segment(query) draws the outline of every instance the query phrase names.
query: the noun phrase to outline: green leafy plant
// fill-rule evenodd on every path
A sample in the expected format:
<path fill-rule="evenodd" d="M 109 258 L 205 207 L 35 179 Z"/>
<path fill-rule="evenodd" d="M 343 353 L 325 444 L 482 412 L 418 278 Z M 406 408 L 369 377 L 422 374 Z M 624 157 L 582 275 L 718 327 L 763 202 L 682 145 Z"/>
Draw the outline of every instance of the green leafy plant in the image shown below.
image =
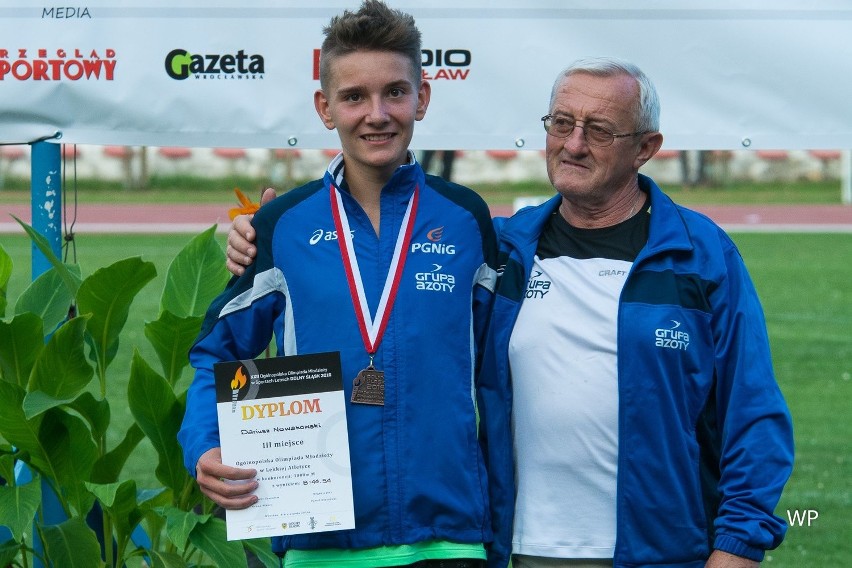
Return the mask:
<path fill-rule="evenodd" d="M 182 463 L 182 453 L 176 438 L 185 410 L 185 392 L 177 391 L 177 384 L 188 363 L 187 353 L 198 332 L 207 306 L 228 280 L 223 251 L 214 239 L 215 226 L 195 237 L 173 260 L 168 270 L 157 319 L 145 323 L 144 334 L 157 355 L 157 368 L 148 363 L 135 348 L 130 365 L 126 400 L 107 400 L 107 371 L 113 363 L 133 299 L 157 274 L 153 264 L 134 256 L 101 268 L 84 278 L 78 266 L 64 264 L 53 254 L 46 240 L 28 225 L 17 220 L 52 265 L 17 298 L 11 318 L 7 318 L 7 288 L 13 261 L 0 246 L 0 374 L 0 474 L 7 482 L 0 486 L 0 523 L 12 537 L 0 544 L 0 566 L 113 567 L 145 562 L 150 567 L 247 566 L 246 549 L 267 566 L 278 566 L 278 559 L 270 550 L 268 541 L 226 541 L 224 522 L 214 514 L 215 505 L 204 497 Z M 160 486 L 143 488 L 121 474 L 126 461 L 143 439 L 147 439 L 158 455 L 154 475 Z M 135 420 L 122 432 L 112 432 L 120 426 L 111 421 L 111 406 L 126 404 Z M 110 448 L 107 439 L 121 440 Z"/>

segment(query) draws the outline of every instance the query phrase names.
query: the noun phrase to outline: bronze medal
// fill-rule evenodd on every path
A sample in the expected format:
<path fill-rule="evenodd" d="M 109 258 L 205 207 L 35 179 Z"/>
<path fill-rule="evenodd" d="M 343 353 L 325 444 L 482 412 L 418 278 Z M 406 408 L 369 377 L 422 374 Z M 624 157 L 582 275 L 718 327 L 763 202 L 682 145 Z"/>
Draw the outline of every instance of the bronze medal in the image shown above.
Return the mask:
<path fill-rule="evenodd" d="M 384 372 L 377 370 L 371 365 L 359 372 L 353 382 L 353 387 L 351 397 L 351 402 L 357 404 L 384 405 Z"/>
<path fill-rule="evenodd" d="M 367 302 L 346 213 L 340 193 L 332 183 L 330 187 L 331 211 L 338 237 L 338 244 L 358 326 L 365 349 L 371 359 L 369 365 L 357 374 L 354 380 L 350 399 L 351 403 L 383 406 L 385 398 L 384 372 L 374 368 L 373 362 L 390 316 L 401 280 L 409 246 L 413 233 L 418 203 L 419 187 L 415 186 L 414 190 L 409 200 L 396 241 L 390 265 L 374 318 L 371 314 Z"/>

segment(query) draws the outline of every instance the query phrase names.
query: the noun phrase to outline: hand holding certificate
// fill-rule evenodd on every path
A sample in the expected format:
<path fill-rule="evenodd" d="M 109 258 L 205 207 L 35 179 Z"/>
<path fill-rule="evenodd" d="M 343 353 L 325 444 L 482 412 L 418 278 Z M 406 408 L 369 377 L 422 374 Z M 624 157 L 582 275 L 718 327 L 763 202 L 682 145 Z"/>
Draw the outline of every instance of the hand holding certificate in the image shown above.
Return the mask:
<path fill-rule="evenodd" d="M 227 540 L 349 529 L 355 528 L 347 427 L 339 353 L 315 354 L 217 363 L 214 367 L 222 458 L 223 464 L 257 470 L 257 502 L 246 509 L 226 510 Z"/>

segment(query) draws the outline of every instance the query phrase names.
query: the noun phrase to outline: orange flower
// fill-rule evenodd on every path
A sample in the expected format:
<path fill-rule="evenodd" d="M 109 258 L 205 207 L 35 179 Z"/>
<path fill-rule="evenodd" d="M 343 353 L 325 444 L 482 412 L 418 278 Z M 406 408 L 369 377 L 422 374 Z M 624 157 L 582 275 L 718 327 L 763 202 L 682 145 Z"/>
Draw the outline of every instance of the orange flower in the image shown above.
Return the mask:
<path fill-rule="evenodd" d="M 229 209 L 229 216 L 232 221 L 238 216 L 244 214 L 254 214 L 260 207 L 260 205 L 251 201 L 239 188 L 234 188 L 234 191 L 241 206 Z"/>

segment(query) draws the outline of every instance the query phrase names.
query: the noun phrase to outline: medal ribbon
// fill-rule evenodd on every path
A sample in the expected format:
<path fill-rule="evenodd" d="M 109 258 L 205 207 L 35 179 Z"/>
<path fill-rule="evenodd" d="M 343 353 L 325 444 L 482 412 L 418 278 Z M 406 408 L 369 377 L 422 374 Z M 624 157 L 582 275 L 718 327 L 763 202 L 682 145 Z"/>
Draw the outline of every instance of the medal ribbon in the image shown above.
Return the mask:
<path fill-rule="evenodd" d="M 354 250 L 349 224 L 340 193 L 335 186 L 331 184 L 331 209 L 349 289 L 362 338 L 368 353 L 372 356 L 378 349 L 392 310 L 406 259 L 411 238 L 418 205 L 419 187 L 416 186 L 408 204 L 396 242 L 390 266 L 376 313 L 375 320 L 371 317 L 357 260 Z"/>

